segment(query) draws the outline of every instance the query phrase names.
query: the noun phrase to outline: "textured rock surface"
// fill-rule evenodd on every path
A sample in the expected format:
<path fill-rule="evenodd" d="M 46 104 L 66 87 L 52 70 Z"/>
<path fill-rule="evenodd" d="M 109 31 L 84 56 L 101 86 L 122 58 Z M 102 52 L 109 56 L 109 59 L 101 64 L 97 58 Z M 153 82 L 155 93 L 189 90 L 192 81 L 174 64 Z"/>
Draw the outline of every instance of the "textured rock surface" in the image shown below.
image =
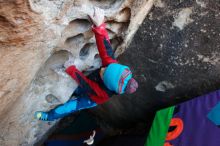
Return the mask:
<path fill-rule="evenodd" d="M 118 58 L 121 62 L 130 66 L 133 70 L 140 87 L 136 93 L 132 95 L 126 95 L 119 98 L 115 97 L 110 101 L 104 105 L 98 107 L 94 112 L 99 117 L 101 122 L 106 129 L 109 130 L 107 126 L 115 130 L 124 128 L 133 127 L 138 123 L 145 123 L 150 122 L 151 117 L 150 114 L 153 110 L 201 95 L 219 89 L 220 81 L 220 55 L 220 1 L 212 0 L 157 0 L 150 14 L 144 21 L 135 36 L 129 48 Z"/>
<path fill-rule="evenodd" d="M 100 66 L 100 62 L 95 44 L 95 40 L 90 28 L 91 25 L 87 18 L 87 14 L 93 10 L 93 6 L 97 6 L 105 9 L 108 29 L 113 46 L 116 50 L 116 55 L 121 54 L 129 43 L 134 34 L 145 17 L 152 4 L 153 0 L 116 0 L 56 0 L 52 1 L 48 0 L 0 0 L 0 92 L 0 115 L 1 119 L 0 124 L 0 145 L 8 146 L 23 145 L 31 145 L 43 136 L 46 131 L 52 127 L 55 123 L 49 124 L 33 120 L 33 113 L 38 110 L 48 110 L 57 104 L 62 103 L 68 100 L 76 85 L 63 71 L 62 66 L 63 62 L 71 55 L 75 58 L 77 63 L 82 69 L 93 70 Z M 59 103 L 48 103 L 44 98 L 51 94 L 57 97 Z"/>

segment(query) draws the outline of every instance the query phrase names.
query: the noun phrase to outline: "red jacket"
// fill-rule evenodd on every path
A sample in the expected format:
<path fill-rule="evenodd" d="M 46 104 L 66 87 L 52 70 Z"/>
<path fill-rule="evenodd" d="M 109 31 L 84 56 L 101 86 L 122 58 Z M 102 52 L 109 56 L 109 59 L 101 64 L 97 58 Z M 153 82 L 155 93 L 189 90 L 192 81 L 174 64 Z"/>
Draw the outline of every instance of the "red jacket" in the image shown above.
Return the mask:
<path fill-rule="evenodd" d="M 78 83 L 80 87 L 84 89 L 87 94 L 91 99 L 92 100 L 98 104 L 101 104 L 109 100 L 109 91 L 105 91 L 108 90 L 106 87 L 102 87 L 105 85 L 103 84 L 101 84 L 102 86 L 94 81 L 88 78 L 74 66 L 70 66 L 70 67 L 66 69 L 66 72 Z M 108 65 L 112 63 L 117 63 L 117 62 L 114 58 L 114 54 L 111 46 L 109 38 L 108 33 L 105 27 L 106 27 L 105 23 L 103 23 L 103 24 L 97 27 L 92 27 L 92 29 L 95 34 L 96 42 L 97 46 L 102 62 L 102 66 L 106 67 Z"/>

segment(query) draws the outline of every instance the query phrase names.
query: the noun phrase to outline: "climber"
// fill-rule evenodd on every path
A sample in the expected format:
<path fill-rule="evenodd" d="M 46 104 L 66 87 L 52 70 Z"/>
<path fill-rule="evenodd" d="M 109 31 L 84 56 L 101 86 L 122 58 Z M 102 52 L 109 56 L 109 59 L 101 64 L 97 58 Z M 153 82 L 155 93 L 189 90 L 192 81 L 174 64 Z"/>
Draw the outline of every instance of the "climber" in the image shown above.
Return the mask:
<path fill-rule="evenodd" d="M 102 60 L 102 65 L 101 69 L 95 71 L 87 77 L 83 75 L 83 73 L 78 70 L 75 65 L 73 58 L 68 58 L 70 59 L 63 64 L 66 69 L 66 73 L 70 75 L 78 84 L 78 88 L 74 91 L 73 96 L 78 97 L 70 100 L 64 104 L 60 105 L 53 109 L 47 112 L 39 111 L 35 112 L 35 118 L 45 121 L 51 121 L 56 119 L 61 118 L 69 114 L 83 109 L 87 109 L 96 106 L 97 104 L 101 104 L 109 100 L 109 98 L 114 94 L 121 94 L 126 93 L 130 94 L 136 91 L 138 87 L 138 83 L 132 78 L 132 74 L 129 67 L 120 64 L 115 60 L 114 55 L 106 28 L 106 24 L 104 22 L 104 11 L 98 8 L 94 8 L 93 14 L 89 14 L 89 17 L 93 23 L 92 29 L 95 35 L 97 46 L 100 56 Z"/>

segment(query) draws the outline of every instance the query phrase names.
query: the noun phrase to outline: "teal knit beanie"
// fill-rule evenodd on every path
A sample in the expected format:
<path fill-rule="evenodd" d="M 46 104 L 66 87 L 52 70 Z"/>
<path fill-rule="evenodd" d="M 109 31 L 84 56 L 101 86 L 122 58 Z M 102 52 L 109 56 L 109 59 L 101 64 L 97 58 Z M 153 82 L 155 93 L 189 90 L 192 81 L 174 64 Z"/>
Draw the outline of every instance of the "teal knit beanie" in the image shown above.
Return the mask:
<path fill-rule="evenodd" d="M 115 92 L 119 94 L 123 94 L 125 91 L 125 89 L 129 81 L 132 77 L 132 74 L 129 67 L 119 64 L 115 63 L 111 63 L 113 64 L 108 65 L 104 72 L 103 77 L 104 84 L 106 85 L 108 89 Z"/>

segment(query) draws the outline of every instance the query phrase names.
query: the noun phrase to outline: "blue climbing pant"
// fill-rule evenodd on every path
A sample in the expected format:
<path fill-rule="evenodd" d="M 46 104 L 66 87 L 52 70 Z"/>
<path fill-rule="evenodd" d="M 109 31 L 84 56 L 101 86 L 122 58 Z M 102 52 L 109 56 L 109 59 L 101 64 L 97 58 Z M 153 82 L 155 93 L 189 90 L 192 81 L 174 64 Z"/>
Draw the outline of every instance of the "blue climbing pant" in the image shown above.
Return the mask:
<path fill-rule="evenodd" d="M 67 102 L 64 104 L 60 105 L 53 109 L 48 112 L 48 120 L 52 120 L 51 121 L 56 119 L 61 118 L 65 116 L 70 114 L 71 113 L 84 109 L 93 108 L 91 107 L 97 106 L 97 104 L 91 100 L 90 101 L 89 97 L 77 97 L 79 98 L 72 99 Z"/>

